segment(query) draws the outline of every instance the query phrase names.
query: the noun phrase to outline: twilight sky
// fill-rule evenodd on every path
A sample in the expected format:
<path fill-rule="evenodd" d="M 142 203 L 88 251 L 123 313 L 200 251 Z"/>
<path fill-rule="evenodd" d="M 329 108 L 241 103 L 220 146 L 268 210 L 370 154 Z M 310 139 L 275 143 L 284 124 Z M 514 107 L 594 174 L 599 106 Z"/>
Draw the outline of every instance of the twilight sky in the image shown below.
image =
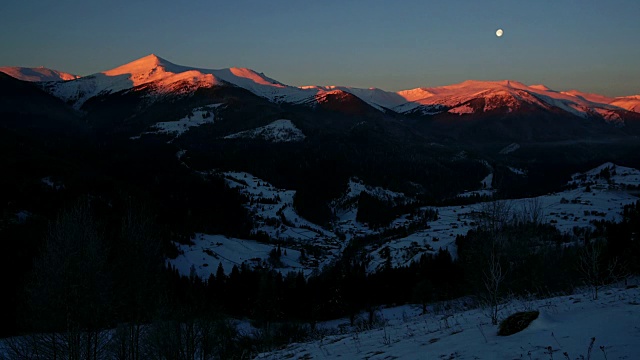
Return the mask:
<path fill-rule="evenodd" d="M 289 85 L 342 85 L 396 90 L 452 84 L 466 80 L 517 80 L 529 85 L 542 83 L 556 90 L 576 89 L 613 96 L 640 94 L 640 0 L 634 0 L 366 0 L 327 0 L 321 1 L 279 0 L 109 0 L 25 0 L 7 1 L 0 6 L 0 66 L 42 66 L 81 75 L 107 70 L 152 53 L 178 64 L 205 68 L 248 67 Z M 502 39 L 495 36 L 496 28 L 504 28 Z"/>

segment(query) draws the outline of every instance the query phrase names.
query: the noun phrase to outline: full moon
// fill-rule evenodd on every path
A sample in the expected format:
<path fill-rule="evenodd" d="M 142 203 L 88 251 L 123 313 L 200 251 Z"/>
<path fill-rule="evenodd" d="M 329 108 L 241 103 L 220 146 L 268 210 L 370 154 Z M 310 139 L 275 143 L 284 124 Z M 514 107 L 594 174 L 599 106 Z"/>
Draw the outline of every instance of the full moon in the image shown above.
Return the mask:
<path fill-rule="evenodd" d="M 502 37 L 504 33 L 505 32 L 501 29 L 498 29 L 496 32 L 496 36 L 498 37 Z"/>

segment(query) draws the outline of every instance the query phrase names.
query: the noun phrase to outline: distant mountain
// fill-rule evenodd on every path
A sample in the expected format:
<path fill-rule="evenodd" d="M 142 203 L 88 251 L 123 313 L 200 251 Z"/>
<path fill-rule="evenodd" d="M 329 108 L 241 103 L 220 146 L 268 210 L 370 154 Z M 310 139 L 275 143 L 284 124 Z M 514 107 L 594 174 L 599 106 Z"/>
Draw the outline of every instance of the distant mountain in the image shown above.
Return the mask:
<path fill-rule="evenodd" d="M 34 82 L 63 81 L 73 80 L 79 78 L 79 76 L 43 67 L 32 68 L 20 67 L 0 67 L 0 71 L 17 79 L 25 81 Z"/>
<path fill-rule="evenodd" d="M 16 78 L 31 81 L 59 81 L 45 85 L 47 91 L 79 108 L 92 97 L 134 89 L 148 89 L 157 94 L 178 93 L 189 93 L 201 88 L 208 88 L 225 84 L 245 89 L 274 103 L 313 104 L 342 92 L 355 96 L 380 111 L 391 110 L 398 113 L 416 115 L 435 115 L 445 113 L 464 115 L 492 112 L 507 113 L 522 111 L 528 112 L 538 110 L 559 111 L 583 118 L 596 117 L 607 121 L 622 123 L 627 111 L 640 113 L 640 96 L 612 98 L 595 94 L 587 94 L 574 90 L 566 92 L 554 91 L 543 85 L 526 85 L 513 80 L 491 81 L 477 81 L 471 80 L 452 85 L 390 92 L 375 88 L 365 89 L 342 86 L 312 86 L 296 87 L 286 85 L 250 69 L 242 68 L 233 68 L 214 70 L 177 65 L 152 54 L 107 71 L 80 78 L 76 76 L 43 68 L 32 69 L 24 68 L 0 68 Z"/>
<path fill-rule="evenodd" d="M 288 92 L 294 92 L 299 89 L 284 85 L 255 72 L 249 69 L 241 68 L 233 68 L 218 70 L 201 69 L 177 65 L 152 54 L 116 68 L 68 82 L 45 85 L 46 90 L 72 104 L 79 109 L 86 101 L 95 96 L 109 94 L 134 89 L 147 89 L 156 94 L 181 93 L 189 93 L 201 88 L 208 88 L 218 85 L 232 85 L 244 88 L 258 95 L 274 101 Z"/>
<path fill-rule="evenodd" d="M 417 113 L 431 115 L 446 112 L 460 115 L 493 112 L 511 113 L 520 111 L 529 112 L 537 110 L 560 111 L 583 118 L 594 117 L 599 117 L 607 121 L 620 122 L 626 111 L 632 111 L 633 107 L 612 104 L 617 99 L 591 94 L 584 94 L 577 92 L 558 92 L 541 85 L 528 86 L 519 82 L 507 80 L 501 81 L 476 81 L 471 80 L 458 84 L 432 88 L 423 88 L 425 97 L 415 99 L 402 105 L 392 108 L 396 111 L 403 113 Z"/>
<path fill-rule="evenodd" d="M 640 95 L 633 95 L 635 96 L 618 97 L 613 99 L 609 104 L 616 106 L 626 109 L 633 112 L 640 113 Z"/>

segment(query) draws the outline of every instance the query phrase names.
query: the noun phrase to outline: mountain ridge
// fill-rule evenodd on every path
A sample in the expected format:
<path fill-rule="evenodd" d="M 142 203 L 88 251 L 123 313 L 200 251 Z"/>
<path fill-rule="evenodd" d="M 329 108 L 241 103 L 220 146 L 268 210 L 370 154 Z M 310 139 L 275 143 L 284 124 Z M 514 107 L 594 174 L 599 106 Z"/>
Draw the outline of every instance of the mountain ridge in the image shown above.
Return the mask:
<path fill-rule="evenodd" d="M 59 81 L 67 81 L 79 78 L 81 76 L 43 67 L 34 67 L 36 68 L 29 67 L 6 66 L 0 67 L 0 71 L 8 75 L 20 80 L 32 82 Z"/>
<path fill-rule="evenodd" d="M 582 118 L 597 116 L 609 121 L 622 122 L 623 112 L 640 113 L 640 94 L 613 98 L 597 94 L 585 93 L 578 90 L 556 91 L 539 84 L 529 86 L 515 80 L 484 81 L 480 80 L 468 80 L 455 84 L 433 87 L 422 87 L 394 92 L 376 88 L 358 88 L 346 86 L 289 86 L 248 68 L 205 69 L 175 64 L 153 53 L 109 70 L 83 77 L 68 74 L 40 67 L 40 76 L 22 76 L 26 81 L 47 82 L 45 89 L 54 95 L 80 108 L 88 99 L 97 95 L 129 90 L 142 86 L 151 87 L 158 93 L 187 92 L 203 87 L 226 85 L 241 87 L 272 102 L 281 103 L 308 103 L 313 99 L 334 93 L 338 90 L 354 95 L 380 111 L 391 110 L 395 112 L 425 115 L 433 115 L 447 112 L 460 115 L 503 109 L 506 113 L 516 111 L 524 106 L 534 105 L 542 109 L 556 108 Z M 483 107 L 469 105 L 474 99 L 482 99 Z M 49 74 L 59 74 L 60 80 L 51 82 Z"/>

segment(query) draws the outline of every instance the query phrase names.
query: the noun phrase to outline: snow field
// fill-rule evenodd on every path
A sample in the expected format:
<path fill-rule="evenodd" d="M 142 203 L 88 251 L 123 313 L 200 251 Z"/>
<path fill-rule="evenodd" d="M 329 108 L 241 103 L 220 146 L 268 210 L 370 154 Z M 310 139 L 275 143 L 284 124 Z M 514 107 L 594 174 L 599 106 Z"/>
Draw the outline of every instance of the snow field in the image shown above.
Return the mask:
<path fill-rule="evenodd" d="M 306 137 L 301 130 L 296 127 L 291 120 L 281 119 L 273 122 L 265 126 L 225 136 L 224 139 L 236 139 L 240 138 L 247 139 L 258 139 L 276 143 L 285 142 L 298 142 L 303 141 Z"/>
<path fill-rule="evenodd" d="M 327 334 L 305 343 L 294 343 L 281 350 L 260 354 L 256 359 L 456 359 L 563 359 L 565 351 L 571 359 L 587 357 L 590 341 L 595 338 L 591 358 L 598 359 L 625 359 L 635 359 L 640 352 L 640 288 L 627 289 L 622 286 L 613 286 L 606 290 L 598 300 L 592 300 L 589 294 L 577 294 L 539 300 L 514 299 L 505 304 L 500 313 L 502 319 L 515 312 L 538 310 L 540 316 L 521 332 L 505 337 L 497 336 L 497 326 L 491 325 L 489 317 L 482 308 L 463 310 L 450 310 L 429 308 L 427 314 L 421 316 L 417 309 L 409 306 L 379 310 L 378 315 L 383 321 L 370 330 L 360 330 L 348 326 L 348 320 L 327 322 L 317 325 Z"/>

